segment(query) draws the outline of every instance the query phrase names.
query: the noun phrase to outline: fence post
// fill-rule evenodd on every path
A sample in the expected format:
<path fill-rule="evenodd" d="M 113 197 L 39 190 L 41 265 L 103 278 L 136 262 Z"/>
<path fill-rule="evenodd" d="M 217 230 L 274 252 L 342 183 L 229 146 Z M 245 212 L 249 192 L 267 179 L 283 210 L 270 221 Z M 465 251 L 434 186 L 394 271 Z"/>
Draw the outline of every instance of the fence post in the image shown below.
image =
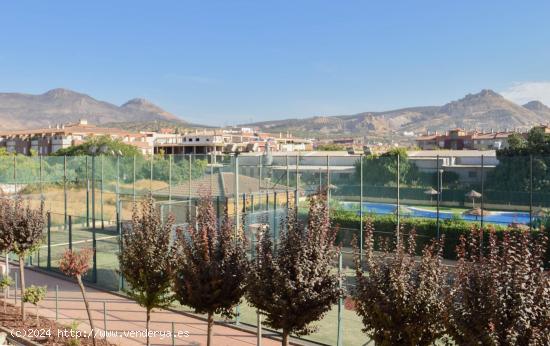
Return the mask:
<path fill-rule="evenodd" d="M 442 193 L 442 185 L 441 183 L 442 179 L 440 180 L 440 168 L 440 164 L 439 155 L 437 155 L 436 158 L 436 174 L 437 186 L 436 215 L 436 219 L 437 239 L 441 238 L 440 237 L 440 205 Z"/>
<path fill-rule="evenodd" d="M 93 257 L 93 268 L 92 272 L 93 282 L 96 283 L 97 283 L 97 250 L 96 235 L 96 231 L 95 226 L 92 230 L 92 237 Z"/>
<path fill-rule="evenodd" d="M 168 190 L 169 198 L 169 211 L 171 212 L 172 191 L 172 155 L 169 155 L 169 170 L 168 168 L 169 182 Z"/>
<path fill-rule="evenodd" d="M 286 181 L 287 191 L 289 190 L 290 186 L 290 179 L 289 162 L 289 157 L 287 153 L 286 158 Z"/>
<path fill-rule="evenodd" d="M 17 299 L 18 283 L 18 272 L 15 272 L 14 274 L 15 278 L 15 282 L 14 299 L 14 305 L 17 305 Z"/>
<path fill-rule="evenodd" d="M 235 236 L 237 236 L 237 233 L 240 227 L 239 210 L 239 166 L 238 157 L 239 157 L 238 153 L 235 153 L 235 161 L 234 166 L 235 164 L 235 169 L 234 176 L 235 174 L 234 187 L 235 189 L 233 197 L 234 198 L 235 228 Z"/>
<path fill-rule="evenodd" d="M 103 305 L 103 311 L 104 333 L 104 339 L 107 339 L 107 316 L 106 307 L 106 303 L 104 300 Z"/>
<path fill-rule="evenodd" d="M 85 168 L 86 176 L 86 227 L 88 228 L 90 227 L 89 220 L 89 195 L 89 191 L 90 185 L 89 181 L 88 162 L 88 156 L 85 156 L 85 164 L 86 170 Z"/>
<path fill-rule="evenodd" d="M 327 178 L 326 176 L 327 192 L 327 211 L 330 218 L 330 208 L 331 190 L 330 171 L 330 158 L 328 154 L 327 153 L 326 162 L 326 170 Z"/>
<path fill-rule="evenodd" d="M 151 155 L 150 164 L 150 191 L 148 192 L 152 193 L 153 187 L 152 185 L 153 183 L 154 168 L 153 170 L 154 161 L 153 163 L 155 155 L 153 154 Z"/>
<path fill-rule="evenodd" d="M 188 189 L 189 187 L 188 196 L 188 221 L 190 224 L 191 220 L 191 206 L 192 200 L 191 202 L 192 196 L 192 156 L 193 155 L 189 154 L 188 161 L 189 166 L 188 171 Z"/>
<path fill-rule="evenodd" d="M 92 157 L 92 177 L 91 181 L 92 189 L 92 227 L 95 231 L 96 226 L 95 203 L 95 154 L 93 154 Z"/>
<path fill-rule="evenodd" d="M 175 324 L 172 320 L 171 325 L 171 345 L 174 346 L 175 346 Z"/>
<path fill-rule="evenodd" d="M 343 312 L 343 299 L 341 295 L 338 300 L 338 318 L 337 329 L 338 327 L 337 334 L 337 346 L 342 346 L 343 328 L 343 322 L 342 318 Z M 341 274 L 342 274 L 342 252 L 340 249 L 338 257 L 338 267 L 339 283 L 339 287 L 341 291 L 343 287 L 343 286 Z"/>
<path fill-rule="evenodd" d="M 104 194 L 104 158 L 102 154 L 100 157 L 100 204 L 101 224 L 101 229 L 104 230 L 104 202 L 103 198 Z"/>
<path fill-rule="evenodd" d="M 17 194 L 17 168 L 16 155 L 14 155 L 13 158 L 13 174 L 14 186 L 14 190 Z"/>
<path fill-rule="evenodd" d="M 120 217 L 120 215 L 118 215 L 117 226 L 117 230 L 119 237 L 119 252 L 122 254 L 124 250 L 123 236 L 122 231 L 122 227 Z M 119 263 L 119 290 L 123 290 L 124 288 L 124 276 L 122 275 L 122 271 Z"/>
<path fill-rule="evenodd" d="M 120 212 L 120 155 L 117 154 L 117 160 L 116 164 L 117 164 L 116 170 L 117 174 L 116 181 L 116 202 L 115 200 L 116 207 L 116 211 L 117 217 Z"/>
<path fill-rule="evenodd" d="M 72 217 L 70 214 L 68 217 L 68 222 L 69 240 L 69 249 L 72 250 Z"/>
<path fill-rule="evenodd" d="M 55 319 L 57 322 L 58 318 L 58 295 L 59 287 L 57 284 L 55 287 Z"/>
<path fill-rule="evenodd" d="M 261 191 L 262 189 L 262 184 L 261 186 L 262 180 L 262 166 L 263 162 L 262 161 L 262 157 L 260 156 L 258 156 L 258 167 L 259 171 L 258 186 L 258 190 Z"/>
<path fill-rule="evenodd" d="M 136 157 L 134 154 L 133 159 L 133 178 L 132 187 L 133 199 L 133 203 L 135 203 L 136 197 Z"/>
<path fill-rule="evenodd" d="M 277 193 L 278 192 L 274 191 L 273 211 L 273 228 L 274 244 L 274 248 L 277 249 L 278 230 L 277 223 Z"/>
<path fill-rule="evenodd" d="M 399 244 L 401 235 L 400 228 L 400 156 L 398 153 L 397 158 L 397 195 L 396 199 L 397 205 L 396 211 L 397 217 L 397 226 L 396 230 L 397 236 L 397 241 Z"/>
<path fill-rule="evenodd" d="M 260 310 L 256 310 L 257 316 L 257 346 L 261 346 L 262 344 L 262 332 L 261 315 L 259 311 Z"/>
<path fill-rule="evenodd" d="M 44 201 L 43 186 L 43 159 L 41 155 L 39 157 L 39 177 L 40 193 L 40 197 L 42 203 Z"/>
<path fill-rule="evenodd" d="M 363 244 L 364 240 L 363 227 L 363 154 L 361 154 L 360 157 L 360 233 L 360 260 L 362 264 L 363 256 Z"/>
<path fill-rule="evenodd" d="M 484 168 L 485 164 L 484 161 L 484 157 L 485 156 L 481 155 L 481 203 L 481 228 L 483 231 L 483 222 L 484 214 L 485 214 L 483 210 L 485 195 L 484 177 L 483 176 L 485 170 Z"/>
<path fill-rule="evenodd" d="M 298 211 L 299 205 L 298 207 L 299 201 L 299 185 L 300 181 L 299 176 L 299 152 L 297 152 L 296 159 L 296 181 L 295 200 L 295 207 L 296 215 L 298 215 Z"/>
<path fill-rule="evenodd" d="M 533 203 L 533 157 L 531 153 L 530 156 L 530 182 L 529 187 L 530 191 L 529 195 L 530 197 L 529 210 L 529 218 L 530 222 L 529 223 L 529 227 L 530 231 L 532 231 L 532 227 Z"/>
<path fill-rule="evenodd" d="M 67 206 L 68 199 L 67 190 L 67 158 L 65 154 L 64 157 L 64 177 L 63 181 L 64 187 L 64 224 L 66 230 L 67 228 L 68 219 Z"/>
<path fill-rule="evenodd" d="M 47 269 L 50 270 L 51 270 L 51 212 L 48 212 L 47 215 L 47 244 L 48 242 L 47 251 Z"/>

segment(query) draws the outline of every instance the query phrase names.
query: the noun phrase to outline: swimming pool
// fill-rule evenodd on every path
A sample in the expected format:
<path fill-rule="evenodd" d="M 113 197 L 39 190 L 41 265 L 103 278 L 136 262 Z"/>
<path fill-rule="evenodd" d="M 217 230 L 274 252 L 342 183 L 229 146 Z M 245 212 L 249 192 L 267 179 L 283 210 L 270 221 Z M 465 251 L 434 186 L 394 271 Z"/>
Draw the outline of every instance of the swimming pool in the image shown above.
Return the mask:
<path fill-rule="evenodd" d="M 529 213 L 523 212 L 490 211 L 490 215 L 484 215 L 484 222 L 507 225 L 512 223 L 527 224 L 530 222 Z M 396 208 L 396 204 L 391 204 L 364 202 L 363 206 L 364 213 L 384 214 L 393 214 Z M 437 212 L 433 210 L 424 209 L 417 207 L 401 206 L 404 210 L 404 216 L 424 218 L 437 218 Z M 471 215 L 458 214 L 447 211 L 440 211 L 439 215 L 441 219 L 450 219 L 457 215 L 462 219 L 468 221 L 479 221 L 481 218 Z M 344 210 L 350 210 L 359 211 L 359 202 L 340 202 L 340 204 Z"/>

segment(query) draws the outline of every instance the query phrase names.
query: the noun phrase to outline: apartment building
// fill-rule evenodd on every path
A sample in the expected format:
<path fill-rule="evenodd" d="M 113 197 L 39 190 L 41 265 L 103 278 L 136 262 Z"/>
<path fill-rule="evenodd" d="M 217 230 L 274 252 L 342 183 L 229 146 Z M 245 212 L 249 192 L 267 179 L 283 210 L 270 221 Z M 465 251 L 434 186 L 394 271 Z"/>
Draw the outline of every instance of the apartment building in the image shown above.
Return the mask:
<path fill-rule="evenodd" d="M 52 127 L 26 130 L 4 131 L 0 131 L 0 147 L 5 147 L 8 152 L 26 155 L 30 155 L 33 152 L 39 155 L 49 155 L 61 149 L 80 144 L 92 137 L 103 136 L 107 135 L 114 139 L 119 139 L 128 144 L 136 146 L 144 155 L 153 154 L 153 146 L 151 142 L 147 140 L 147 135 L 142 133 L 135 133 L 113 128 L 103 128 L 90 124 L 85 120 L 81 120 L 77 123 L 71 124 L 60 124 Z"/>
<path fill-rule="evenodd" d="M 469 132 L 458 128 L 450 130 L 444 134 L 438 134 L 437 132 L 420 136 L 416 138 L 416 145 L 423 150 L 436 150 L 440 149 L 455 150 L 493 150 L 502 149 L 508 147 L 508 137 L 516 132 L 511 131 L 497 132 L 479 132 L 475 131 Z"/>

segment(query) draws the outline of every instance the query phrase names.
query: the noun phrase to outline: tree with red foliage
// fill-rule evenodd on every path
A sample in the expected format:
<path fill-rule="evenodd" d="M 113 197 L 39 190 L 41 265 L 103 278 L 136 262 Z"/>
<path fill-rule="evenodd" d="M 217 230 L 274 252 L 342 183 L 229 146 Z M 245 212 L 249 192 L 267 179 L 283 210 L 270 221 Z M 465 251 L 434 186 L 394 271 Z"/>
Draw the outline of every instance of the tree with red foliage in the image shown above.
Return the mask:
<path fill-rule="evenodd" d="M 7 199 L 1 197 L 0 202 L 0 252 L 5 253 L 6 257 L 5 272 L 1 273 L 0 288 L 2 289 L 4 297 L 4 312 L 6 312 L 6 304 L 9 286 L 13 283 L 9 275 L 9 269 L 8 254 L 12 249 L 14 241 L 13 234 L 12 232 L 4 228 L 4 213 L 10 205 Z"/>
<path fill-rule="evenodd" d="M 306 335 L 314 331 L 309 324 L 322 318 L 337 301 L 341 294 L 339 287 L 339 275 L 334 271 L 333 263 L 339 250 L 334 245 L 337 232 L 337 227 L 332 227 L 329 216 L 326 191 L 309 197 L 309 212 L 307 226 L 300 221 L 294 210 L 289 210 L 289 214 L 281 232 L 280 242 L 275 250 L 268 230 L 262 235 L 257 247 L 257 255 L 252 264 L 251 272 L 248 279 L 247 297 L 250 303 L 266 316 L 266 324 L 275 329 L 281 329 L 283 333 L 282 344 L 289 345 L 289 334 Z"/>
<path fill-rule="evenodd" d="M 197 225 L 192 225 L 186 230 L 179 230 L 175 246 L 174 277 L 174 290 L 177 300 L 182 304 L 194 308 L 195 312 L 207 314 L 208 329 L 207 338 L 207 346 L 213 345 L 213 315 L 218 313 L 227 318 L 234 318 L 234 308 L 239 302 L 245 291 L 245 281 L 248 270 L 245 239 L 242 235 L 242 230 L 235 231 L 226 209 L 221 225 L 218 220 L 211 196 L 202 196 L 199 202 L 198 208 Z"/>
<path fill-rule="evenodd" d="M 2 213 L 2 231 L 12 233 L 13 242 L 11 249 L 18 257 L 19 261 L 20 296 L 23 297 L 25 290 L 25 258 L 38 248 L 43 239 L 43 232 L 45 225 L 45 221 L 43 209 L 43 202 L 38 209 L 32 207 L 29 201 L 25 206 L 21 197 L 17 196 L 14 200 L 7 200 L 7 203 Z M 24 321 L 26 317 L 24 300 L 21 300 L 21 312 L 22 318 Z"/>
<path fill-rule="evenodd" d="M 365 332 L 379 345 L 430 345 L 444 334 L 444 321 L 445 306 L 444 301 L 445 271 L 442 265 L 442 240 L 433 242 L 424 249 L 420 261 L 415 257 L 416 237 L 414 230 L 410 232 L 406 245 L 402 237 L 396 240 L 395 248 L 391 250 L 387 240 L 383 241 L 381 253 L 375 253 L 374 244 L 374 228 L 369 218 L 365 227 L 364 257 L 362 263 L 356 245 L 354 254 L 356 267 L 357 285 L 354 293 L 356 312 L 362 319 Z"/>
<path fill-rule="evenodd" d="M 127 292 L 129 296 L 146 309 L 146 328 L 148 332 L 152 309 L 168 307 L 173 300 L 173 296 L 170 291 L 171 281 L 171 271 L 172 251 L 170 240 L 174 223 L 174 217 L 170 214 L 166 221 L 162 220 L 160 209 L 155 206 L 153 198 L 150 196 L 142 201 L 140 211 L 137 204 L 134 205 L 131 227 L 124 227 L 121 242 L 122 250 L 119 254 L 120 271 L 131 287 Z M 150 345 L 149 333 L 147 333 L 146 345 Z"/>
<path fill-rule="evenodd" d="M 67 249 L 60 261 L 59 268 L 67 276 L 75 278 L 80 288 L 87 312 L 91 329 L 93 333 L 95 332 L 93 320 L 88 300 L 87 299 L 86 291 L 82 281 L 82 276 L 86 274 L 90 268 L 90 262 L 94 251 L 90 248 L 85 248 L 79 251 L 74 251 Z M 92 335 L 92 339 L 94 346 L 96 343 L 95 338 Z"/>
<path fill-rule="evenodd" d="M 458 248 L 458 263 L 452 288 L 448 297 L 449 315 L 446 328 L 457 344 L 462 345 L 478 344 L 483 345 L 550 345 L 550 277 L 544 270 L 544 258 L 548 239 L 543 233 L 511 228 L 503 233 L 500 241 L 494 229 L 490 229 L 487 247 L 482 247 L 483 231 L 474 226 L 469 237 L 462 236 Z"/>

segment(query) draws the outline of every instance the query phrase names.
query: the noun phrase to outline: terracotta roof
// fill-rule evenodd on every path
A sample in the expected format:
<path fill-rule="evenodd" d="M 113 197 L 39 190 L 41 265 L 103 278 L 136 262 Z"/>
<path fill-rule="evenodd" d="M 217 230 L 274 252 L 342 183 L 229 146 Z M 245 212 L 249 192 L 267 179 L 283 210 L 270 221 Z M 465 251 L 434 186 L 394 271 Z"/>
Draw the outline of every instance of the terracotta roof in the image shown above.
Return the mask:
<path fill-rule="evenodd" d="M 13 136 L 29 136 L 46 134 L 55 135 L 82 134 L 90 134 L 101 135 L 106 134 L 122 136 L 140 137 L 144 137 L 144 134 L 130 132 L 115 128 L 103 128 L 92 125 L 80 124 L 73 125 L 67 125 L 64 127 L 44 128 L 24 130 L 2 131 L 0 132 L 0 136 L 4 137 Z"/>
<path fill-rule="evenodd" d="M 506 138 L 514 133 L 512 132 L 497 132 L 493 133 L 477 133 L 472 136 L 473 139 L 487 139 Z"/>
<path fill-rule="evenodd" d="M 423 135 L 425 136 L 420 136 L 415 139 L 417 140 L 436 140 L 438 136 L 439 135 Z"/>

